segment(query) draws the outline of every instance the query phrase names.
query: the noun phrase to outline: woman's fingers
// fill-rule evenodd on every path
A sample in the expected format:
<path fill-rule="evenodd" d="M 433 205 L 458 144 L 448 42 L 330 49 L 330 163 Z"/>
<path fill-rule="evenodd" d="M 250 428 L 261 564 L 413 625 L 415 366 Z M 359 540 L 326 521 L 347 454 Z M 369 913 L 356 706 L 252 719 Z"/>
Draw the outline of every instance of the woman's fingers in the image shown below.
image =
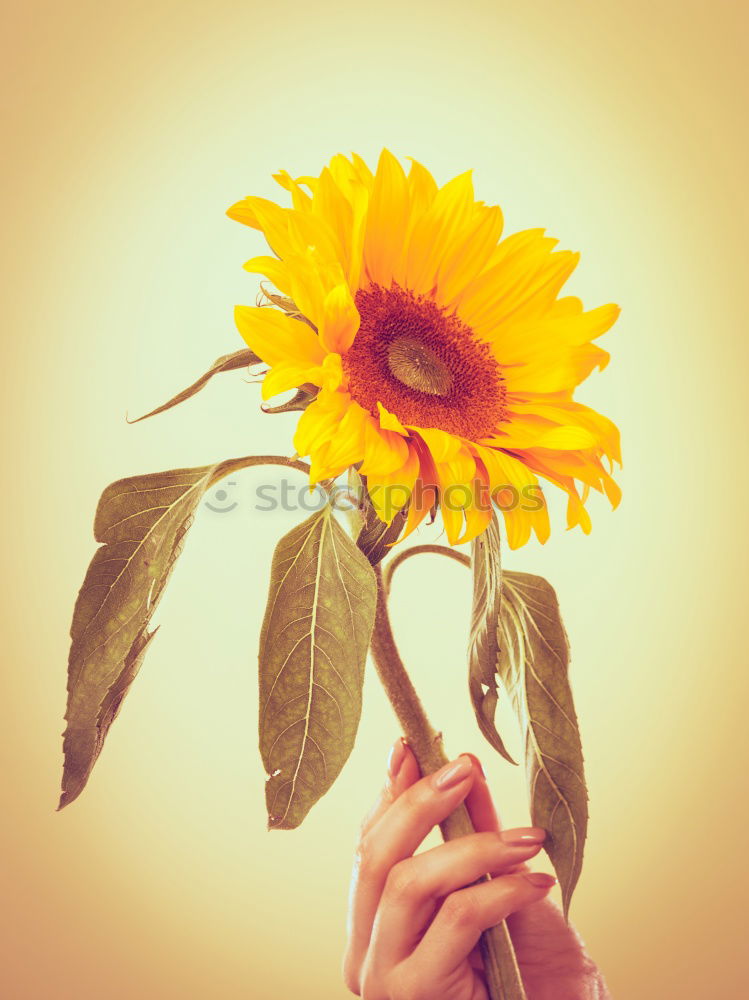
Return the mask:
<path fill-rule="evenodd" d="M 416 981 L 437 982 L 448 979 L 463 964 L 478 941 L 482 932 L 506 919 L 511 914 L 544 898 L 556 881 L 552 876 L 541 873 L 527 873 L 501 876 L 455 892 L 446 898 L 421 942 L 402 966 L 404 973 Z"/>
<path fill-rule="evenodd" d="M 488 831 L 499 831 L 501 827 L 492 797 L 482 768 L 478 758 L 469 754 L 474 763 L 477 774 L 474 782 L 470 790 L 465 803 L 472 821 L 472 825 L 477 832 Z"/>
<path fill-rule="evenodd" d="M 360 871 L 361 853 L 357 851 L 350 884 L 347 920 L 347 942 L 343 966 L 344 980 L 353 993 L 359 993 L 359 980 L 360 970 L 369 942 L 374 914 L 368 912 L 360 891 Z M 360 832 L 360 843 L 365 841 L 369 833 L 399 796 L 422 777 L 415 756 L 401 737 L 392 747 L 388 757 L 386 782 L 374 805 L 362 824 Z"/>
<path fill-rule="evenodd" d="M 343 970 L 350 989 L 357 984 L 360 969 L 368 948 L 375 916 L 389 871 L 398 862 L 410 856 L 434 826 L 446 818 L 465 798 L 476 774 L 472 761 L 465 755 L 441 768 L 434 774 L 410 784 L 368 823 L 362 835 L 353 872 L 349 908 L 349 938 Z M 409 768 L 416 762 L 407 748 L 400 769 Z M 394 780 L 396 784 L 401 781 L 400 772 Z"/>
<path fill-rule="evenodd" d="M 379 796 L 361 826 L 360 837 L 364 836 L 369 829 L 380 819 L 398 796 L 419 779 L 421 775 L 416 759 L 405 741 L 401 737 L 393 745 L 390 751 L 387 763 L 387 778 Z"/>
<path fill-rule="evenodd" d="M 415 948 L 443 898 L 472 883 L 487 873 L 497 876 L 538 854 L 545 838 L 544 830 L 529 828 L 508 831 L 501 835 L 493 832 L 465 836 L 400 862 L 392 868 L 387 878 L 374 926 L 370 947 L 370 961 L 386 970 L 406 959 Z"/>

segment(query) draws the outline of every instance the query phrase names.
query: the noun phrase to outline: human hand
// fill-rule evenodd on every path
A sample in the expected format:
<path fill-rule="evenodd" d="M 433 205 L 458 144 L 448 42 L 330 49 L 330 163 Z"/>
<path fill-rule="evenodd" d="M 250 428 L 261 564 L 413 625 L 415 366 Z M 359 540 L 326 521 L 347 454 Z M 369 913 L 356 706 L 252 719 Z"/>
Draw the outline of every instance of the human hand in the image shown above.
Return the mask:
<path fill-rule="evenodd" d="M 482 931 L 506 919 L 529 1000 L 612 1000 L 601 974 L 586 953 L 581 940 L 548 895 L 555 881 L 550 875 L 531 872 L 526 865 L 542 848 L 545 832 L 534 828 L 501 831 L 484 775 L 477 760 L 466 754 L 423 779 L 411 750 L 400 740 L 392 749 L 387 784 L 363 825 L 351 883 L 344 977 L 349 990 L 367 1000 L 488 1000 L 478 944 Z M 463 801 L 478 832 L 413 855 L 430 830 L 447 817 Z M 488 872 L 492 880 L 472 884 Z"/>

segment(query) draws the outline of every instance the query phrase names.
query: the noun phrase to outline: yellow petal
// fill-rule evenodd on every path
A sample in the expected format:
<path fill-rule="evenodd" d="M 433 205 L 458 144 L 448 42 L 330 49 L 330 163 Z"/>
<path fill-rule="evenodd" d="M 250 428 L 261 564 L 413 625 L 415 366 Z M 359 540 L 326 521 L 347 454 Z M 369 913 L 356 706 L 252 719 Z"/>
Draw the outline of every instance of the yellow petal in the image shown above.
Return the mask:
<path fill-rule="evenodd" d="M 285 263 L 289 274 L 291 287 L 290 294 L 300 312 L 312 322 L 319 331 L 324 326 L 326 310 L 325 304 L 328 293 L 340 284 L 346 284 L 340 264 L 336 261 L 330 261 L 321 256 L 315 249 L 310 247 L 305 249 L 302 253 L 289 255 Z"/>
<path fill-rule="evenodd" d="M 420 436 L 428 448 L 432 458 L 435 463 L 450 461 L 456 458 L 460 452 L 462 447 L 460 439 L 449 433 L 438 429 L 429 429 L 413 427 L 412 429 Z"/>
<path fill-rule="evenodd" d="M 312 199 L 302 188 L 299 182 L 290 177 L 287 171 L 283 170 L 278 173 L 273 175 L 275 181 L 292 194 L 292 204 L 296 210 L 309 210 L 312 205 Z"/>
<path fill-rule="evenodd" d="M 345 212 L 347 220 L 345 229 L 342 233 L 342 242 L 347 263 L 343 264 L 347 275 L 349 286 L 353 293 L 359 286 L 359 280 L 363 263 L 363 248 L 371 181 L 371 174 L 369 174 L 370 182 L 365 182 L 356 166 L 344 156 L 338 154 L 331 159 L 329 171 L 341 195 L 347 202 L 348 208 Z"/>
<path fill-rule="evenodd" d="M 584 484 L 586 490 L 592 488 L 606 495 L 614 509 L 620 503 L 622 491 L 609 472 L 603 466 L 599 454 L 592 452 L 537 452 L 532 450 L 524 454 L 528 462 L 557 476 L 577 480 Z"/>
<path fill-rule="evenodd" d="M 325 461 L 329 468 L 337 470 L 336 474 L 348 467 L 361 461 L 365 452 L 365 429 L 370 415 L 357 403 L 351 400 L 334 434 L 330 439 L 325 455 Z"/>
<path fill-rule="evenodd" d="M 314 364 L 321 364 L 326 353 L 316 334 L 306 323 L 289 317 L 277 310 L 266 307 L 236 306 L 235 311 L 235 320 L 238 330 L 249 347 L 266 362 L 272 366 L 284 361 L 291 362 L 308 367 Z"/>
<path fill-rule="evenodd" d="M 543 231 L 533 230 L 523 233 L 515 234 L 498 245 L 496 259 L 484 272 L 466 286 L 458 299 L 457 308 L 458 314 L 475 330 L 486 328 L 490 331 L 533 295 L 535 289 L 542 284 L 549 273 L 557 273 L 552 251 L 558 241 L 542 235 Z M 562 257 L 563 262 L 570 264 L 569 257 Z"/>
<path fill-rule="evenodd" d="M 547 402 L 540 398 L 523 403 L 517 402 L 512 403 L 512 411 L 523 414 L 535 414 L 545 419 L 551 420 L 558 424 L 575 424 L 587 430 L 595 438 L 595 445 L 601 447 L 609 457 L 621 464 L 620 431 L 612 421 L 591 408 L 573 401 Z"/>
<path fill-rule="evenodd" d="M 303 212 L 288 210 L 287 215 L 287 224 L 289 235 L 286 252 L 278 254 L 285 258 L 294 253 L 304 253 L 309 252 L 315 255 L 316 259 L 326 264 L 344 265 L 345 261 L 333 231 L 327 220 L 312 212 Z"/>
<path fill-rule="evenodd" d="M 400 285 L 405 285 L 406 277 L 409 245 L 413 231 L 433 203 L 439 189 L 437 184 L 430 172 L 420 163 L 413 158 L 407 157 L 411 162 L 407 180 L 408 184 L 408 220 L 405 231 L 401 250 L 394 273 L 394 277 Z"/>
<path fill-rule="evenodd" d="M 320 380 L 318 382 L 317 372 L 313 373 L 314 377 L 309 380 L 320 385 L 328 391 L 333 391 L 338 389 L 342 384 L 344 379 L 342 365 L 342 359 L 340 355 L 336 353 L 330 353 L 324 358 L 323 363 L 319 371 Z"/>
<path fill-rule="evenodd" d="M 591 530 L 591 522 L 589 514 L 580 498 L 573 477 L 558 473 L 552 466 L 553 457 L 545 454 L 543 458 L 539 457 L 537 453 L 530 452 L 523 455 L 524 461 L 542 476 L 561 488 L 568 494 L 567 517 L 568 529 L 579 525 L 587 535 Z"/>
<path fill-rule="evenodd" d="M 414 159 L 409 157 L 411 164 L 408 176 L 409 197 L 411 213 L 414 221 L 424 214 L 433 203 L 438 191 L 438 186 L 431 173 L 420 163 Z"/>
<path fill-rule="evenodd" d="M 440 302 L 447 304 L 451 303 L 459 294 L 484 268 L 501 234 L 503 223 L 502 210 L 497 206 L 486 208 L 477 206 L 474 211 L 474 218 L 441 261 L 437 282 L 437 294 Z"/>
<path fill-rule="evenodd" d="M 551 350 L 545 354 L 538 352 L 533 360 L 526 364 L 507 364 L 502 367 L 508 390 L 511 394 L 540 393 L 544 394 L 573 389 L 585 379 L 596 366 L 604 366 L 608 361 L 608 353 L 593 345 L 586 345 L 559 352 Z M 502 347 L 497 343 L 494 347 L 495 356 L 502 352 Z"/>
<path fill-rule="evenodd" d="M 350 396 L 346 393 L 329 391 L 323 388 L 315 400 L 307 407 L 300 417 L 294 437 L 294 447 L 299 455 L 309 455 L 314 449 L 327 443 L 335 434 L 342 419 L 351 403 Z"/>
<path fill-rule="evenodd" d="M 409 239 L 406 269 L 404 277 L 406 287 L 418 294 L 431 294 L 436 287 L 439 268 L 454 234 L 460 230 L 473 212 L 473 188 L 470 171 L 452 179 L 439 190 L 430 207 L 415 223 Z"/>
<path fill-rule="evenodd" d="M 367 489 L 378 516 L 386 523 L 390 523 L 397 512 L 413 499 L 414 489 L 419 471 L 419 459 L 414 446 L 408 446 L 406 461 L 398 468 L 389 473 L 367 473 Z"/>
<path fill-rule="evenodd" d="M 336 390 L 341 386 L 343 373 L 340 354 L 329 354 L 324 359 L 322 365 L 307 367 L 291 362 L 281 362 L 273 367 L 265 377 L 262 386 L 262 392 L 263 400 L 282 392 L 310 383 L 331 392 Z"/>
<path fill-rule="evenodd" d="M 439 505 L 448 539 L 451 545 L 458 544 L 462 534 L 466 509 L 474 506 L 474 486 L 473 481 L 476 470 L 475 460 L 466 447 L 461 444 L 459 452 L 454 458 L 444 462 L 436 461 L 435 468 L 439 492 Z"/>
<path fill-rule="evenodd" d="M 464 514 L 465 518 L 465 528 L 464 532 L 459 539 L 458 544 L 464 544 L 473 540 L 485 531 L 491 521 L 492 515 L 491 510 L 487 510 L 482 508 L 473 507 L 466 509 Z"/>
<path fill-rule="evenodd" d="M 373 474 L 386 475 L 402 467 L 408 458 L 409 449 L 405 439 L 395 432 L 383 430 L 379 427 L 376 419 L 370 416 L 365 425 L 364 442 L 364 457 L 361 467 L 362 474 L 369 476 Z"/>
<path fill-rule="evenodd" d="M 338 257 L 344 270 L 348 270 L 348 265 L 351 246 L 351 234 L 353 218 L 352 206 L 339 187 L 329 169 L 325 167 L 320 175 L 313 199 L 313 209 L 315 213 L 325 220 L 333 235 L 338 253 Z"/>
<path fill-rule="evenodd" d="M 459 544 L 464 544 L 474 539 L 486 529 L 491 521 L 493 513 L 489 475 L 483 462 L 474 453 L 476 471 L 472 485 L 472 491 L 473 497 L 471 505 L 465 508 L 465 531 L 459 540 Z"/>
<path fill-rule="evenodd" d="M 326 294 L 323 305 L 323 319 L 320 328 L 320 339 L 327 349 L 341 354 L 345 353 L 351 345 L 359 328 L 360 317 L 347 283 L 343 282 L 334 287 Z"/>
<path fill-rule="evenodd" d="M 380 157 L 370 200 L 364 240 L 364 258 L 366 271 L 370 280 L 387 288 L 392 283 L 394 263 L 399 259 L 408 218 L 409 201 L 406 177 L 400 164 L 388 150 L 384 149 Z"/>
<path fill-rule="evenodd" d="M 360 180 L 364 183 L 368 190 L 372 191 L 374 184 L 374 178 L 370 169 L 359 154 L 352 153 L 352 161 L 355 169 Z"/>
<path fill-rule="evenodd" d="M 511 410 L 506 421 L 501 423 L 493 436 L 481 442 L 504 449 L 513 450 L 528 448 L 536 446 L 541 436 L 557 426 L 551 421 L 543 418 L 534 413 L 517 413 Z"/>
<path fill-rule="evenodd" d="M 352 224 L 347 275 L 349 286 L 353 292 L 359 288 L 361 278 L 361 273 L 364 266 L 364 245 L 369 204 L 369 193 L 362 184 L 358 184 L 352 190 L 351 196 L 352 212 Z"/>
<path fill-rule="evenodd" d="M 530 536 L 530 531 L 534 530 L 540 542 L 545 544 L 550 534 L 550 524 L 547 508 L 537 476 L 524 462 L 497 449 L 475 445 L 475 450 L 487 469 L 490 479 L 491 490 L 497 504 L 503 515 L 509 544 L 513 549 L 525 544 Z"/>
<path fill-rule="evenodd" d="M 362 183 L 358 173 L 353 163 L 344 155 L 339 153 L 333 156 L 328 166 L 329 171 L 339 188 L 351 201 L 350 194 L 353 187 Z"/>
<path fill-rule="evenodd" d="M 419 469 L 409 507 L 405 529 L 400 538 L 401 542 L 419 526 L 426 516 L 436 510 L 436 505 L 438 501 L 438 487 L 435 467 L 428 450 L 422 441 L 417 438 L 412 441 L 412 448 L 418 459 Z"/>
<path fill-rule="evenodd" d="M 395 415 L 391 413 L 384 407 L 382 403 L 378 401 L 377 405 L 380 418 L 380 426 L 385 430 L 393 431 L 407 437 L 409 432 Z"/>
<path fill-rule="evenodd" d="M 287 267 L 284 262 L 274 257 L 266 256 L 257 256 L 249 260 L 243 265 L 244 269 L 251 273 L 263 274 L 282 294 L 289 296 L 292 294 L 292 284 Z"/>
<path fill-rule="evenodd" d="M 261 393 L 264 400 L 293 388 L 297 388 L 302 385 L 311 381 L 309 369 L 290 362 L 280 362 L 267 373 L 263 381 Z"/>
<path fill-rule="evenodd" d="M 588 430 L 582 427 L 568 425 L 554 428 L 541 435 L 536 443 L 536 447 L 554 450 L 576 450 L 595 447 L 597 442 L 595 436 Z"/>
<path fill-rule="evenodd" d="M 289 211 L 266 199 L 250 196 L 240 203 L 241 211 L 234 205 L 229 211 L 232 217 L 256 228 L 262 230 L 269 245 L 277 256 L 283 257 L 289 252 L 299 248 L 291 245 L 289 236 L 288 219 Z"/>
<path fill-rule="evenodd" d="M 228 217 L 234 220 L 258 230 L 262 228 L 254 210 L 249 203 L 249 199 L 242 199 L 231 206 L 226 213 Z"/>
<path fill-rule="evenodd" d="M 556 301 L 545 317 L 521 323 L 501 324 L 493 330 L 491 337 L 494 343 L 496 356 L 505 364 L 541 364 L 545 361 L 554 363 L 574 355 L 575 347 L 589 352 L 592 346 L 590 342 L 609 330 L 620 314 L 619 306 L 609 304 L 583 313 L 580 301 L 569 297 Z M 602 351 L 598 363 L 604 360 Z"/>
<path fill-rule="evenodd" d="M 514 450 L 520 448 L 548 448 L 566 451 L 573 451 L 579 448 L 594 448 L 598 442 L 594 434 L 586 428 L 568 424 L 562 427 L 546 420 L 534 422 L 530 415 L 524 419 L 513 416 L 509 423 L 501 425 L 500 430 L 493 440 L 499 447 Z"/>

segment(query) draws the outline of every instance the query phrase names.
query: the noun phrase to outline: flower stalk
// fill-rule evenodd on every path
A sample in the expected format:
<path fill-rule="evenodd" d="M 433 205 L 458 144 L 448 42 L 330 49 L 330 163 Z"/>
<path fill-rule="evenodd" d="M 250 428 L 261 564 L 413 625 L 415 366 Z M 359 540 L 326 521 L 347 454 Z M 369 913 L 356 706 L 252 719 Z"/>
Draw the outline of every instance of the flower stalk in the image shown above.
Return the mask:
<path fill-rule="evenodd" d="M 378 564 L 374 567 L 377 580 L 377 604 L 371 649 L 377 672 L 401 726 L 403 734 L 424 775 L 431 774 L 448 762 L 440 733 L 433 728 L 401 658 L 395 642 L 387 605 L 387 582 Z M 514 950 L 506 923 L 503 922 L 482 933 L 481 949 L 490 1000 L 527 1000 Z M 474 829 L 466 807 L 461 804 L 440 826 L 444 841 L 473 833 Z"/>

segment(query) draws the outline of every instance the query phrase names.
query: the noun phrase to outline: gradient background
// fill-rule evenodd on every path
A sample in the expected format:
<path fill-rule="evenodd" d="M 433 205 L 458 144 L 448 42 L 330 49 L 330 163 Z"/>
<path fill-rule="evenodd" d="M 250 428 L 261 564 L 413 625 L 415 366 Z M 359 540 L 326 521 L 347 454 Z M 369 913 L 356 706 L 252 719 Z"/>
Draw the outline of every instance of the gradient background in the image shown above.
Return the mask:
<path fill-rule="evenodd" d="M 591 835 L 572 915 L 620 1000 L 745 996 L 747 698 L 746 639 L 746 132 L 745 12 L 734 2 L 512 4 L 467 0 L 453 7 L 382 0 L 371 9 L 332 3 L 75 2 L 7 4 L 1 69 L 5 78 L 2 276 L 8 281 L 3 318 L 3 518 L 2 870 L 1 993 L 10 1000 L 160 998 L 344 998 L 338 974 L 350 858 L 359 822 L 383 777 L 386 751 L 398 731 L 377 682 L 370 677 L 358 747 L 336 786 L 297 833 L 266 833 L 256 731 L 256 648 L 271 548 L 300 515 L 252 511 L 256 471 L 237 477 L 232 514 L 200 513 L 159 613 L 162 628 L 81 800 L 56 815 L 68 632 L 74 597 L 94 548 L 90 527 L 98 494 L 113 478 L 253 452 L 287 451 L 294 417 L 263 417 L 241 373 L 226 375 L 181 409 L 133 428 L 123 420 L 163 401 L 221 354 L 241 346 L 230 317 L 234 302 L 254 303 L 257 282 L 240 265 L 263 246 L 258 235 L 224 218 L 225 207 L 248 192 L 274 196 L 271 171 L 316 172 L 333 152 L 357 150 L 371 160 L 383 145 L 426 161 L 440 181 L 473 166 L 478 197 L 504 204 L 508 231 L 541 224 L 584 257 L 569 287 L 592 305 L 618 300 L 623 317 L 605 341 L 615 360 L 579 394 L 622 425 L 625 499 L 616 513 L 593 501 L 594 534 L 565 533 L 560 503 L 551 541 L 507 556 L 507 566 L 545 573 L 556 584 L 573 646 L 573 676 L 591 791 Z M 403 652 L 451 751 L 482 754 L 507 823 L 527 822 L 523 777 L 481 744 L 465 696 L 464 661 L 470 587 L 460 566 L 424 557 L 405 566 L 393 590 Z"/>

